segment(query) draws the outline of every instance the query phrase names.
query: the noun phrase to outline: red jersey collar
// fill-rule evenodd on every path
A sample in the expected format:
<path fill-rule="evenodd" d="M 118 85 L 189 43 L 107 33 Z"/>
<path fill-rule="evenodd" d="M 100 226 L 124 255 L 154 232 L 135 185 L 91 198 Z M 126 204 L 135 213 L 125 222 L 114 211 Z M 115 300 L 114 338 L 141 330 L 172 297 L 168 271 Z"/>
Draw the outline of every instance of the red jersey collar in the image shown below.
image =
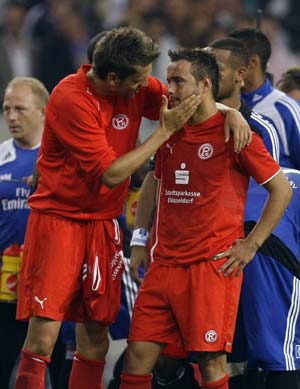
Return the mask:
<path fill-rule="evenodd" d="M 93 84 L 88 78 L 86 75 L 88 71 L 92 68 L 92 65 L 90 64 L 84 64 L 78 69 L 77 74 L 83 81 L 87 88 L 90 93 L 98 97 L 102 97 L 97 93 L 97 91 Z"/>

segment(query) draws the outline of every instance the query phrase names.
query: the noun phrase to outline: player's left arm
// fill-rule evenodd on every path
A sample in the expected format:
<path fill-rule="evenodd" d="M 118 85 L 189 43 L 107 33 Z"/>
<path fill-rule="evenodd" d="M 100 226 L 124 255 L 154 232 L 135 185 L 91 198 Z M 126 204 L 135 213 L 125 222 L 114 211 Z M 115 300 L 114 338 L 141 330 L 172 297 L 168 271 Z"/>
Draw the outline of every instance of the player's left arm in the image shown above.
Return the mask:
<path fill-rule="evenodd" d="M 223 272 L 225 276 L 227 276 L 234 272 L 237 277 L 249 262 L 255 255 L 257 251 L 268 237 L 279 222 L 291 199 L 292 195 L 292 189 L 285 175 L 280 170 L 273 178 L 263 185 L 265 189 L 269 192 L 269 196 L 258 222 L 255 227 L 246 239 L 240 239 L 236 240 L 230 249 L 223 253 L 222 257 L 227 257 L 227 261 L 220 267 L 219 272 Z"/>

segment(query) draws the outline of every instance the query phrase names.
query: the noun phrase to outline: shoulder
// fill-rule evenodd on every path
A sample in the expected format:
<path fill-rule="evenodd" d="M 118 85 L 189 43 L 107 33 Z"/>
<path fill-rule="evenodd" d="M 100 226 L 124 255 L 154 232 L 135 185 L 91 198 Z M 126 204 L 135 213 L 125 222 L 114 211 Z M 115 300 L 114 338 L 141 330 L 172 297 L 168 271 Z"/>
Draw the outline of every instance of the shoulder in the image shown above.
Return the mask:
<path fill-rule="evenodd" d="M 161 95 L 162 93 L 166 93 L 167 91 L 166 85 L 162 84 L 162 82 L 156 78 L 152 76 L 149 76 L 148 79 L 148 84 L 144 89 L 147 94 L 150 93 L 158 93 Z"/>
<path fill-rule="evenodd" d="M 279 96 L 278 103 L 279 104 L 283 106 L 289 111 L 294 114 L 295 112 L 298 116 L 300 113 L 300 106 L 297 102 L 297 101 L 283 93 Z"/>
<path fill-rule="evenodd" d="M 12 138 L 9 139 L 0 144 L 0 165 L 10 162 L 16 159 L 16 150 Z"/>
<path fill-rule="evenodd" d="M 5 149 L 9 147 L 14 147 L 13 140 L 13 138 L 9 138 L 9 139 L 4 141 L 1 143 L 0 144 L 0 150 Z"/>
<path fill-rule="evenodd" d="M 55 107 L 55 109 L 62 110 L 68 109 L 73 110 L 74 107 L 82 107 L 87 105 L 91 107 L 98 107 L 98 99 L 84 82 L 75 74 L 67 77 L 58 84 L 54 89 L 51 94 L 48 105 L 49 108 Z"/>

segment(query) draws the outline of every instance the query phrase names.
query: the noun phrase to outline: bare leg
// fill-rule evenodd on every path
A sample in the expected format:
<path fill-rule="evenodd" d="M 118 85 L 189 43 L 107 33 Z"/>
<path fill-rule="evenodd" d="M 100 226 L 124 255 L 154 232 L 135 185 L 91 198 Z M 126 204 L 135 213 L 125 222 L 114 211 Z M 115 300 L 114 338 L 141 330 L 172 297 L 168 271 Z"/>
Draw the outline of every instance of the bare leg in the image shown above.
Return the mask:
<path fill-rule="evenodd" d="M 102 360 L 104 359 L 107 353 L 109 345 L 108 334 L 108 330 L 107 326 L 105 326 L 98 322 L 90 322 L 86 323 L 76 323 L 76 349 L 79 354 L 89 359 Z"/>
<path fill-rule="evenodd" d="M 46 357 L 50 357 L 53 351 L 59 332 L 61 326 L 61 322 L 51 320 L 51 319 L 34 316 L 30 318 L 29 323 L 27 334 L 24 345 L 25 349 L 33 353 Z"/>
<path fill-rule="evenodd" d="M 107 327 L 98 322 L 90 322 L 86 323 L 76 323 L 76 351 L 73 362 L 69 383 L 69 388 L 74 389 L 91 388 L 98 389 L 102 389 L 102 376 L 105 364 L 105 357 L 109 346 L 108 335 L 108 331 Z"/>
<path fill-rule="evenodd" d="M 162 344 L 151 342 L 130 342 L 126 351 L 125 356 L 124 370 L 127 373 L 139 375 L 145 375 L 151 373 L 156 363 L 163 348 Z"/>
<path fill-rule="evenodd" d="M 219 380 L 226 376 L 227 372 L 226 363 L 226 353 L 222 351 L 217 352 L 208 352 L 198 353 L 197 357 L 198 363 L 202 378 L 203 382 L 214 382 Z"/>

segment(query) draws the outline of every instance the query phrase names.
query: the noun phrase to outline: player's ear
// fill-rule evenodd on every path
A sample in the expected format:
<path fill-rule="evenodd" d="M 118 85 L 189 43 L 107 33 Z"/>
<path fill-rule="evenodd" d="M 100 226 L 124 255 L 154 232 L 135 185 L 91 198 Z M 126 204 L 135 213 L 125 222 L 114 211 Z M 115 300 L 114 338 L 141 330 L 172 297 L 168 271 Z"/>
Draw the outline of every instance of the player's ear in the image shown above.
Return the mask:
<path fill-rule="evenodd" d="M 244 83 L 244 80 L 246 76 L 248 68 L 243 66 L 242 66 L 238 68 L 235 73 L 236 77 L 236 80 L 241 83 Z"/>
<path fill-rule="evenodd" d="M 107 76 L 107 83 L 108 81 L 109 85 L 114 86 L 118 85 L 120 82 L 120 78 L 116 73 L 112 72 L 110 72 Z"/>
<path fill-rule="evenodd" d="M 204 88 L 205 92 L 206 91 L 210 89 L 212 89 L 212 83 L 210 79 L 211 78 L 205 77 L 204 77 L 200 82 Z"/>

